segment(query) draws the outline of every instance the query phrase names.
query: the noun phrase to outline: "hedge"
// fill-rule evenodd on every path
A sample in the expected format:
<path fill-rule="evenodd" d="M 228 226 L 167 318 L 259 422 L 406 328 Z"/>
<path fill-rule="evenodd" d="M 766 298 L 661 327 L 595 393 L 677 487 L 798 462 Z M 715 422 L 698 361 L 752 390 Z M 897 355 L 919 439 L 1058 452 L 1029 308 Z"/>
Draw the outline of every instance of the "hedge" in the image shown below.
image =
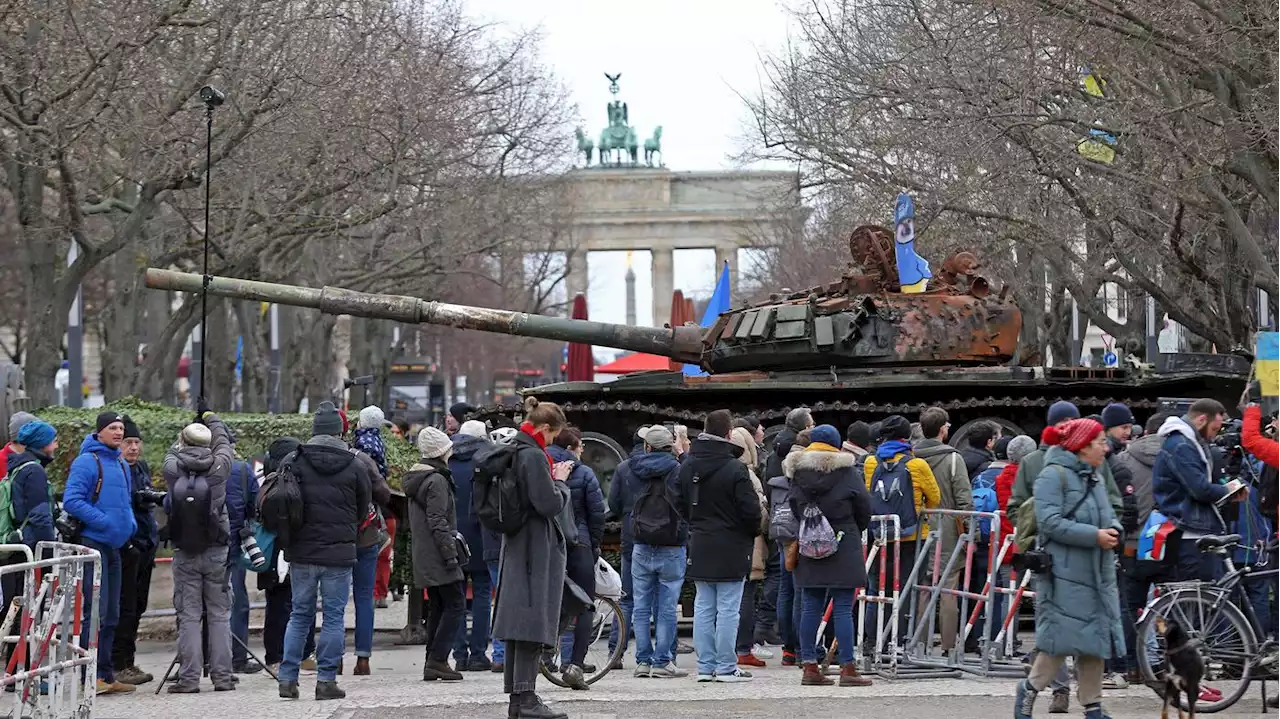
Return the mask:
<path fill-rule="evenodd" d="M 97 414 L 109 409 L 127 415 L 138 425 L 143 441 L 143 458 L 148 462 L 157 478 L 165 453 L 184 427 L 194 420 L 194 411 L 146 402 L 131 397 L 110 403 L 106 407 L 76 409 L 60 406 L 47 407 L 33 413 L 56 428 L 60 446 L 49 468 L 49 477 L 59 491 L 63 485 L 69 464 L 78 453 L 83 440 L 94 431 Z M 280 437 L 290 436 L 305 440 L 311 435 L 311 415 L 290 414 L 217 413 L 235 434 L 237 454 L 246 459 L 263 455 L 271 442 Z M 387 452 L 390 483 L 398 489 L 401 475 L 418 459 L 416 447 L 400 440 L 384 430 L 383 437 Z"/>

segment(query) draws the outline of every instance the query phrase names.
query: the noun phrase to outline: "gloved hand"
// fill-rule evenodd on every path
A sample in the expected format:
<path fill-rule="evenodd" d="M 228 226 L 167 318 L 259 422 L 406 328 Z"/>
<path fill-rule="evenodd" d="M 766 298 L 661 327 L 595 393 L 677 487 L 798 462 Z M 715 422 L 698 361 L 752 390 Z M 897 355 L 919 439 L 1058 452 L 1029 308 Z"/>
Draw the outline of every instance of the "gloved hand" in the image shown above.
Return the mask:
<path fill-rule="evenodd" d="M 203 422 L 204 415 L 210 412 L 210 409 L 205 398 L 202 396 L 197 399 L 197 415 L 196 422 Z"/>
<path fill-rule="evenodd" d="M 1135 494 L 1129 493 L 1122 497 L 1123 510 L 1120 520 L 1122 526 L 1127 534 L 1131 535 L 1137 532 L 1140 528 L 1138 524 L 1139 517 Z"/>

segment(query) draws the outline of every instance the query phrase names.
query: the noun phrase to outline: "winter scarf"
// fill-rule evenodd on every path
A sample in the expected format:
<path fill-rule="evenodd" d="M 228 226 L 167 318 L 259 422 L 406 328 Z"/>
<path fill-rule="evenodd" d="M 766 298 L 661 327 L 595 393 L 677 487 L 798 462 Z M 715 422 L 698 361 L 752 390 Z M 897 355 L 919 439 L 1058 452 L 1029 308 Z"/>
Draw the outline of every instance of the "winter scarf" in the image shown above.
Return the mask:
<path fill-rule="evenodd" d="M 388 471 L 385 446 L 380 435 L 380 428 L 357 428 L 355 432 L 355 436 L 353 444 L 354 448 L 365 453 L 374 459 L 382 476 L 386 478 Z"/>
<path fill-rule="evenodd" d="M 532 438 L 543 451 L 547 458 L 550 467 L 554 469 L 555 462 L 547 451 L 546 446 L 546 442 L 542 435 L 536 432 L 534 426 L 528 422 L 524 422 L 520 428 L 521 431 Z"/>

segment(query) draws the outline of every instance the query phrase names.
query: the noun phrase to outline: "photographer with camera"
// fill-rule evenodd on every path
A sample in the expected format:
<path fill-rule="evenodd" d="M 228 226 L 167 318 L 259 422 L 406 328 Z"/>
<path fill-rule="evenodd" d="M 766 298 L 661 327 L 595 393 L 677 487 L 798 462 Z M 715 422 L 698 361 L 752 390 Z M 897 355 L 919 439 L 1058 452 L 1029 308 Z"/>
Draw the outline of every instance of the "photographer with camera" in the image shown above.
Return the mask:
<path fill-rule="evenodd" d="M 166 454 L 163 471 L 168 493 L 165 503 L 169 518 L 169 535 L 175 547 L 173 562 L 174 606 L 178 615 L 178 656 L 181 667 L 178 680 L 167 691 L 174 694 L 197 693 L 205 660 L 201 628 L 202 615 L 208 624 L 209 672 L 215 691 L 232 691 L 236 687 L 232 671 L 230 626 L 229 621 L 231 598 L 227 578 L 230 532 L 226 504 L 227 484 L 235 458 L 227 428 L 201 401 L 196 422 L 183 429 L 178 440 Z"/>
<path fill-rule="evenodd" d="M 248 463 L 237 456 L 233 462 L 233 468 L 226 487 L 226 506 L 229 525 L 228 544 L 229 576 L 232 594 L 230 622 L 232 636 L 239 640 L 232 643 L 232 666 L 236 674 L 251 674 L 261 671 L 264 667 L 248 657 L 249 624 L 250 606 L 246 581 L 248 569 L 236 560 L 243 553 L 256 568 L 266 563 L 266 559 L 256 541 L 249 523 L 253 518 L 257 502 L 259 483 Z M 236 443 L 234 433 L 227 431 L 233 450 Z"/>
<path fill-rule="evenodd" d="M 124 415 L 124 438 L 120 450 L 130 472 L 133 510 L 137 528 L 131 540 L 121 550 L 121 575 L 120 618 L 112 650 L 112 663 L 118 680 L 125 684 L 140 685 L 151 681 L 153 676 L 136 666 L 136 636 L 141 616 L 147 609 L 150 585 L 158 542 L 158 528 L 153 512 L 154 508 L 163 504 L 165 492 L 154 488 L 150 468 L 141 457 L 143 446 L 139 429 L 129 416 Z"/>
<path fill-rule="evenodd" d="M 120 549 L 133 537 L 138 527 L 133 508 L 130 473 L 120 453 L 125 433 L 124 416 L 114 411 L 105 411 L 97 416 L 94 432 L 83 440 L 80 452 L 69 468 L 63 499 L 63 512 L 54 523 L 66 542 L 84 545 L 101 553 L 101 573 L 98 596 L 93 596 L 91 570 L 85 570 L 84 616 L 91 616 L 92 602 L 99 602 L 99 625 L 97 639 L 97 694 L 132 693 L 136 687 L 116 680 L 111 657 L 116 627 L 119 621 L 122 572 Z M 81 641 L 87 649 L 93 639 L 92 632 L 83 632 Z"/>
<path fill-rule="evenodd" d="M 1114 553 L 1123 531 L 1100 474 L 1108 450 L 1103 425 L 1092 419 L 1076 419 L 1046 430 L 1042 438 L 1049 446 L 1032 492 L 1038 533 L 1035 548 L 1024 553 L 1028 565 L 1036 574 L 1036 655 L 1029 677 L 1017 685 L 1014 719 L 1030 719 L 1038 693 L 1049 686 L 1068 655 L 1075 655 L 1079 698 L 1085 709 L 1085 719 L 1104 719 L 1101 700 L 1104 660 L 1123 654 L 1125 648 Z"/>

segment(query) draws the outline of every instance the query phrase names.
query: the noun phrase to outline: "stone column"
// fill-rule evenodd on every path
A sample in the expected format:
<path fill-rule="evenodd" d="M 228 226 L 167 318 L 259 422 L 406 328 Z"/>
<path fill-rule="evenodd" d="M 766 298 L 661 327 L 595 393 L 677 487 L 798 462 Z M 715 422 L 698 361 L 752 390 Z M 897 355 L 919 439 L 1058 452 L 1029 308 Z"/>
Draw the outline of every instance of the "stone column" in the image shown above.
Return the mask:
<path fill-rule="evenodd" d="M 567 273 L 566 278 L 567 301 L 572 302 L 575 296 L 580 293 L 585 296 L 588 292 L 589 280 L 589 273 L 587 251 L 584 247 L 566 252 Z"/>
<path fill-rule="evenodd" d="M 715 275 L 716 281 L 718 281 L 720 272 L 725 262 L 728 262 L 729 268 L 729 280 L 731 301 L 736 296 L 738 268 L 738 248 L 736 244 L 722 244 L 715 247 L 716 261 Z"/>
<path fill-rule="evenodd" d="M 653 326 L 660 327 L 670 322 L 672 297 L 674 290 L 673 250 L 669 247 L 653 247 L 651 251 L 652 285 L 653 289 Z"/>

